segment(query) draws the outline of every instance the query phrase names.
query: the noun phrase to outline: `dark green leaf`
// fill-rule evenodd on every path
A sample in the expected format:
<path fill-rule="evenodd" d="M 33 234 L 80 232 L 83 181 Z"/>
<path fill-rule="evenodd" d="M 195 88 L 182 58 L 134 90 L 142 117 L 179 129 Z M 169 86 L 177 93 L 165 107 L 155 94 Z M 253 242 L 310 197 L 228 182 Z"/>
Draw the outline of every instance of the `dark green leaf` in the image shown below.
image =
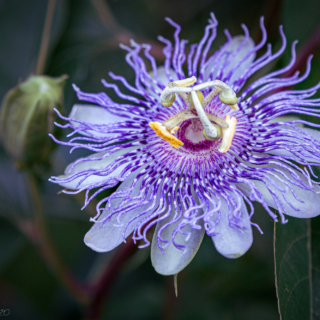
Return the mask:
<path fill-rule="evenodd" d="M 312 260 L 312 306 L 313 311 L 312 320 L 320 320 L 320 250 L 319 252 L 320 244 L 320 217 L 315 218 L 311 219 L 311 238 Z"/>
<path fill-rule="evenodd" d="M 291 218 L 289 222 L 285 225 L 279 223 L 275 223 L 274 236 L 275 268 L 277 293 L 280 316 L 282 320 L 319 319 L 318 315 L 320 310 L 318 298 L 319 294 L 320 275 L 319 271 L 320 263 L 319 247 L 320 241 L 320 235 L 319 228 L 320 222 L 319 218 L 309 219 L 301 219 Z"/>

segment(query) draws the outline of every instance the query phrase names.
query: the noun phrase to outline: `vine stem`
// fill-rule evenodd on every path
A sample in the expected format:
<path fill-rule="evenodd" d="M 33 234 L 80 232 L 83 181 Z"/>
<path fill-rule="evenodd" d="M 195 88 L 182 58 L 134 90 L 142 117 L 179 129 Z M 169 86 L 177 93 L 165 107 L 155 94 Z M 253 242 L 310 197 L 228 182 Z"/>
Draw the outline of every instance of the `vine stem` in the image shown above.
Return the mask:
<path fill-rule="evenodd" d="M 112 33 L 113 39 L 108 42 L 108 46 L 113 47 L 119 47 L 119 42 L 126 44 L 130 43 L 130 39 L 134 38 L 139 42 L 144 43 L 148 43 L 152 45 L 150 52 L 153 56 L 162 61 L 164 58 L 162 51 L 164 46 L 159 45 L 159 43 L 144 38 L 138 37 L 130 30 L 124 27 L 118 22 L 106 0 L 91 0 L 93 6 L 96 10 L 98 17 L 102 23 L 106 28 L 111 35 Z"/>
<path fill-rule="evenodd" d="M 294 68 L 293 68 L 286 73 L 283 77 L 289 77 L 293 75 L 295 70 L 305 67 L 306 61 L 310 54 L 314 53 L 318 52 L 317 51 L 320 47 L 320 22 L 314 29 L 298 51 L 297 55 L 297 59 Z"/>
<path fill-rule="evenodd" d="M 36 74 L 39 75 L 43 74 L 47 57 L 48 50 L 50 37 L 50 32 L 53 19 L 54 12 L 55 10 L 56 0 L 49 0 L 48 5 L 47 11 L 45 19 L 45 22 L 42 35 L 40 49 L 37 64 L 36 70 Z"/>
<path fill-rule="evenodd" d="M 280 77 L 285 78 L 289 77 L 293 75 L 295 71 L 303 69 L 306 65 L 306 61 L 310 55 L 316 52 L 320 47 L 320 23 L 319 23 L 312 32 L 300 48 L 297 53 L 297 56 L 296 61 L 293 67 Z M 295 86 L 288 86 L 290 87 L 285 87 L 279 88 L 271 92 L 270 94 L 274 94 L 285 90 L 290 90 Z"/>
<path fill-rule="evenodd" d="M 33 235 L 29 235 L 30 240 L 35 244 L 40 255 L 48 267 L 53 273 L 59 281 L 68 291 L 74 298 L 77 301 L 82 304 L 87 304 L 89 296 L 85 287 L 77 283 L 69 271 L 62 262 L 53 247 L 47 231 L 46 225 L 44 217 L 42 203 L 39 192 L 38 183 L 36 178 L 33 172 L 29 171 L 27 173 L 29 187 L 32 200 L 34 217 L 33 218 L 34 224 Z"/>
<path fill-rule="evenodd" d="M 105 270 L 97 282 L 95 293 L 88 307 L 85 317 L 86 320 L 97 320 L 100 318 L 102 311 L 102 306 L 110 292 L 124 265 L 133 255 L 137 251 L 137 246 L 130 237 L 128 238 L 125 244 L 122 244 L 118 251 L 113 258 L 111 263 Z"/>

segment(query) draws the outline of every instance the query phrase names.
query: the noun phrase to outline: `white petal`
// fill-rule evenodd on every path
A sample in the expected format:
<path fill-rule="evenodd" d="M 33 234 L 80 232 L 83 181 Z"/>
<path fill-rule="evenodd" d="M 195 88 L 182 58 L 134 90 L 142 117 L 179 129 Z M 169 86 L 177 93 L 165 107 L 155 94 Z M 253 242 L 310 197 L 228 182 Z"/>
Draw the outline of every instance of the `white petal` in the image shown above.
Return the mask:
<path fill-rule="evenodd" d="M 140 213 L 148 207 L 145 206 L 141 206 L 137 208 L 130 211 L 122 217 L 121 221 L 123 224 L 123 226 L 117 226 L 117 215 L 112 216 L 111 220 L 102 225 L 102 223 L 96 222 L 86 234 L 84 238 L 85 244 L 95 251 L 100 252 L 106 252 L 112 250 L 123 242 L 126 237 L 130 235 L 136 226 L 137 222 L 131 223 L 127 229 L 125 234 L 123 234 L 126 224 L 131 218 Z M 103 212 L 97 221 L 103 221 L 111 211 L 115 208 L 120 205 L 124 198 L 111 199 L 111 208 L 108 210 L 103 211 Z M 134 172 L 134 173 L 118 187 L 117 191 L 124 191 L 128 189 L 136 177 L 140 170 Z M 140 188 L 143 177 L 141 177 L 137 183 L 136 187 L 132 192 L 131 196 L 136 196 Z"/>
<path fill-rule="evenodd" d="M 216 227 L 215 226 L 214 232 L 220 233 L 212 237 L 215 246 L 218 252 L 227 258 L 233 259 L 241 257 L 245 253 L 246 253 L 251 246 L 253 241 L 252 230 L 249 215 L 247 209 L 243 200 L 241 198 L 241 207 L 240 209 L 242 221 L 241 226 L 244 227 L 241 231 L 230 227 L 229 224 L 228 213 L 229 215 L 228 206 L 224 199 L 221 208 L 221 213 L 220 220 Z"/>
<path fill-rule="evenodd" d="M 267 123 L 287 122 L 291 122 L 294 121 L 301 120 L 301 118 L 293 116 L 282 116 L 274 118 Z M 301 123 L 295 123 L 294 125 L 301 128 L 303 127 L 303 124 Z M 290 127 L 284 126 L 285 128 L 289 128 Z"/>
<path fill-rule="evenodd" d="M 165 240 L 170 241 L 169 246 L 163 249 L 165 254 L 162 253 L 157 242 L 157 233 L 162 226 L 172 219 L 173 211 L 169 217 L 157 223 L 152 242 L 151 251 L 151 259 L 153 266 L 158 273 L 164 275 L 172 275 L 176 274 L 185 268 L 189 264 L 196 254 L 203 239 L 205 231 L 203 227 L 199 230 L 192 229 L 189 225 L 183 228 L 183 231 L 191 232 L 190 238 L 186 242 L 186 235 L 179 233 L 176 234 L 175 240 L 178 244 L 185 245 L 188 250 L 183 254 L 182 250 L 177 249 L 172 243 L 172 233 L 179 222 L 171 225 L 164 229 L 160 236 Z M 165 243 L 161 242 L 159 243 L 164 247 Z"/>
<path fill-rule="evenodd" d="M 106 124 L 124 121 L 124 118 L 110 113 L 105 109 L 101 107 L 94 105 L 75 104 L 72 108 L 69 117 L 70 118 L 88 123 L 93 124 Z M 106 137 L 111 135 L 95 131 L 88 131 L 98 137 Z M 71 122 L 75 127 L 79 127 L 79 123 L 72 121 Z M 81 133 L 85 135 L 89 135 L 86 133 Z"/>
<path fill-rule="evenodd" d="M 139 220 L 135 220 L 129 225 L 124 235 L 124 228 L 126 227 L 126 223 L 130 221 L 134 217 L 142 213 L 152 206 L 157 209 L 161 193 L 161 188 L 158 189 L 157 196 L 153 203 L 151 202 L 147 204 L 141 205 L 124 214 L 121 219 L 122 226 L 118 226 L 117 215 L 112 216 L 111 220 L 107 222 L 103 225 L 97 221 L 85 236 L 84 239 L 85 244 L 97 252 L 106 252 L 112 250 L 123 242 L 125 238 L 129 236 L 138 224 Z M 98 221 L 103 221 L 112 210 L 120 205 L 124 198 L 111 200 L 111 207 L 109 210 L 105 210 L 99 218 Z M 131 187 L 133 180 L 142 169 L 134 173 L 120 185 L 117 191 L 124 191 Z M 133 197 L 139 194 L 141 183 L 145 176 L 141 176 L 130 196 Z"/>
<path fill-rule="evenodd" d="M 222 81 L 224 81 L 224 77 L 228 75 L 228 74 L 250 51 L 254 49 L 255 45 L 254 41 L 250 37 L 240 50 L 233 58 L 232 53 L 237 50 L 237 49 L 245 38 L 246 37 L 242 35 L 232 37 L 232 40 L 228 46 L 224 49 L 219 49 L 227 53 L 231 53 L 227 57 L 224 55 L 219 62 L 213 74 L 212 80 L 216 79 L 218 69 L 226 63 L 226 66 L 223 71 L 223 75 L 221 78 Z M 245 61 L 241 63 L 233 73 L 230 79 L 227 83 L 230 85 L 232 85 L 234 81 L 238 79 L 250 65 L 254 60 L 256 55 L 253 52 Z M 208 81 L 208 78 L 211 72 L 212 67 L 215 62 L 215 59 L 206 69 L 204 72 L 204 81 Z M 218 52 L 217 56 L 220 54 Z"/>
<path fill-rule="evenodd" d="M 153 72 L 151 72 L 149 73 L 151 77 L 155 78 L 157 80 L 159 79 L 162 85 L 166 86 L 170 81 L 169 80 L 166 74 L 166 72 L 164 66 L 161 66 L 157 68 L 157 71 L 158 79 L 155 77 Z M 159 94 L 157 94 L 151 90 L 149 89 L 146 90 L 152 95 L 152 96 L 160 101 L 160 94 L 162 90 L 162 89 L 150 81 L 149 81 L 152 86 L 159 90 Z M 174 80 L 178 80 L 177 73 L 176 75 L 175 71 L 170 68 L 170 73 L 172 77 Z"/>
<path fill-rule="evenodd" d="M 302 128 L 300 129 L 304 131 L 304 132 L 312 137 L 320 142 L 320 131 L 318 130 L 307 128 Z"/>
<path fill-rule="evenodd" d="M 299 126 L 300 124 L 296 124 L 297 127 L 313 138 L 317 140 L 319 140 L 319 145 L 320 143 L 320 131 Z M 282 156 L 287 157 L 291 157 L 296 158 L 297 161 L 299 161 L 298 158 L 289 151 L 284 149 L 277 149 L 267 152 L 272 155 Z M 308 156 L 303 156 L 303 160 L 307 161 L 311 163 L 320 163 L 320 159 L 318 157 L 314 157 L 311 153 L 308 153 Z M 298 136 L 302 134 L 299 132 L 295 132 L 294 129 L 287 126 L 282 126 L 284 129 L 293 131 L 293 135 Z M 301 145 L 302 141 L 301 139 L 295 138 L 286 138 L 294 143 L 295 142 Z M 279 116 L 279 121 L 283 121 Z M 274 138 L 275 141 L 278 138 Z"/>
<path fill-rule="evenodd" d="M 99 106 L 94 105 L 74 104 L 71 111 L 69 117 L 73 119 L 83 121 L 92 124 L 106 124 L 116 122 L 123 121 L 123 118 L 110 113 L 104 108 Z"/>
<path fill-rule="evenodd" d="M 254 41 L 250 38 L 248 40 L 238 53 L 232 60 L 224 73 L 226 75 L 232 68 L 236 66 L 236 64 L 244 58 L 250 51 L 254 49 L 255 45 Z M 253 52 L 245 61 L 241 63 L 239 67 L 234 71 L 229 81 L 229 85 L 230 85 L 236 80 L 242 76 L 242 75 L 254 60 L 256 55 Z M 241 43 L 244 39 L 244 36 L 238 36 L 233 38 L 232 42 L 227 49 L 229 51 L 234 51 L 239 47 Z"/>
<path fill-rule="evenodd" d="M 279 116 L 281 117 L 277 117 L 269 121 L 268 123 L 287 122 L 295 121 L 296 120 L 300 120 L 300 118 L 292 116 Z M 282 156 L 291 157 L 295 157 L 291 152 L 284 149 L 277 149 L 267 152 L 272 155 Z M 296 123 L 295 126 L 302 128 L 303 126 L 304 125 L 300 123 Z M 283 128 L 289 130 L 290 130 L 290 127 L 283 125 L 285 126 L 281 126 L 278 128 Z"/>
<path fill-rule="evenodd" d="M 157 70 L 158 77 L 162 83 L 162 84 L 166 86 L 169 82 L 170 82 L 168 78 L 164 67 L 162 66 L 160 67 L 158 67 Z M 178 80 L 178 78 L 176 72 L 172 69 L 170 67 L 169 73 L 170 71 L 170 74 L 173 79 L 174 80 Z"/>
<path fill-rule="evenodd" d="M 290 184 L 296 195 L 302 202 L 298 201 L 293 195 L 289 189 L 286 191 L 285 196 L 288 202 L 281 196 L 281 193 L 274 188 L 273 188 L 280 198 L 284 208 L 284 213 L 290 216 L 301 218 L 309 218 L 317 216 L 320 214 L 319 206 L 316 204 L 320 203 L 320 187 L 314 184 L 314 188 L 317 193 L 307 190 L 301 188 L 290 183 Z M 278 209 L 273 198 L 263 182 L 251 180 L 259 190 L 262 194 L 268 206 Z M 237 184 L 237 188 L 238 188 L 246 195 L 250 198 L 250 189 L 247 185 L 243 184 Z M 307 179 L 300 173 L 292 168 L 304 183 L 308 184 Z M 277 179 L 270 176 L 280 187 L 285 188 L 285 185 Z M 290 174 L 287 170 L 277 167 L 282 171 L 292 180 L 294 181 Z M 283 180 L 287 180 L 282 176 L 274 172 L 274 174 Z M 287 202 L 291 203 L 298 211 L 294 210 Z"/>
<path fill-rule="evenodd" d="M 64 175 L 59 176 L 56 178 L 66 178 L 74 174 L 85 170 L 92 169 L 102 169 L 106 168 L 109 164 L 119 157 L 140 147 L 136 146 L 135 147 L 123 148 L 113 153 L 109 156 L 101 160 L 86 161 L 80 162 L 74 166 L 70 173 L 69 171 L 74 162 L 68 165 L 65 170 Z M 125 167 L 129 163 L 125 163 L 120 166 L 115 170 L 111 173 L 107 175 L 100 175 L 102 176 L 92 174 L 87 178 L 78 186 L 79 181 L 83 179 L 83 176 L 78 177 L 73 180 L 69 182 L 62 182 L 58 184 L 70 190 L 80 189 L 84 187 L 94 183 L 98 183 L 113 177 L 117 177 Z M 101 157 L 108 152 L 100 152 L 102 153 L 97 153 L 80 159 L 96 158 Z"/>

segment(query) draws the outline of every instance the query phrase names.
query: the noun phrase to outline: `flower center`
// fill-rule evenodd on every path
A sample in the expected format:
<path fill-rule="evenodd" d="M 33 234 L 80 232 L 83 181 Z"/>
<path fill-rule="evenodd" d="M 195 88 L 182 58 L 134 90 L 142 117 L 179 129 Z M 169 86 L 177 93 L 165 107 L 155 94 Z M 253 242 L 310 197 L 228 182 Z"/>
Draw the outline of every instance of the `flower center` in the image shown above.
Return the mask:
<path fill-rule="evenodd" d="M 162 105 L 170 107 L 175 100 L 175 93 L 179 94 L 187 106 L 187 109 L 178 113 L 161 124 L 158 122 L 150 122 L 149 125 L 155 131 L 157 135 L 171 144 L 174 148 L 180 148 L 184 143 L 182 140 L 175 136 L 175 132 L 180 128 L 178 125 L 191 119 L 191 128 L 187 127 L 182 136 L 186 138 L 191 143 L 200 143 L 205 140 L 208 141 L 216 141 L 222 136 L 222 140 L 219 149 L 220 152 L 224 153 L 228 151 L 232 143 L 237 121 L 235 117 L 226 116 L 224 120 L 216 116 L 209 114 L 204 111 L 207 104 L 218 94 L 221 102 L 229 105 L 232 110 L 239 110 L 237 103 L 238 100 L 234 91 L 226 84 L 219 80 L 211 81 L 197 85 L 193 87 L 189 87 L 197 81 L 196 77 L 192 77 L 183 80 L 179 80 L 169 83 L 162 92 L 160 98 Z M 215 87 L 205 98 L 200 90 L 209 87 Z M 181 137 L 181 133 L 177 136 Z"/>
<path fill-rule="evenodd" d="M 203 134 L 203 125 L 199 119 L 189 119 L 182 123 L 180 128 L 177 132 L 177 137 L 183 144 L 182 148 L 188 151 L 195 152 L 199 152 L 211 149 L 214 145 L 218 145 L 220 143 L 220 139 L 215 141 L 206 140 Z"/>
<path fill-rule="evenodd" d="M 203 134 L 203 127 L 201 121 L 198 119 L 193 119 L 195 120 L 191 120 L 190 125 L 186 128 L 185 133 L 185 138 L 195 143 L 206 140 Z"/>

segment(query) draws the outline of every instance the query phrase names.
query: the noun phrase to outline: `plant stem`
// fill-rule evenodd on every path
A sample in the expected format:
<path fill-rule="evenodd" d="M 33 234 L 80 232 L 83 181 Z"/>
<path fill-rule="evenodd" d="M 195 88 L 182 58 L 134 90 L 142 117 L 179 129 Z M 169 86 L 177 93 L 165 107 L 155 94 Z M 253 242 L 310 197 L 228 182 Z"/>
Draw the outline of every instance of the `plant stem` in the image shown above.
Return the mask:
<path fill-rule="evenodd" d="M 71 274 L 61 261 L 54 249 L 48 235 L 44 217 L 41 199 L 39 194 L 39 190 L 35 174 L 28 170 L 28 178 L 30 191 L 32 199 L 34 216 L 34 235 L 28 238 L 35 244 L 41 256 L 49 268 L 61 283 L 77 301 L 83 304 L 87 303 L 88 299 L 88 293 L 76 282 Z"/>
<path fill-rule="evenodd" d="M 139 42 L 144 43 L 148 43 L 152 45 L 150 52 L 153 56 L 160 60 L 165 59 L 162 52 L 163 46 L 156 42 L 146 39 L 138 37 L 130 30 L 124 27 L 118 22 L 106 0 L 91 0 L 94 7 L 100 20 L 106 28 L 107 31 L 111 34 L 113 38 L 107 42 L 109 47 L 118 47 L 119 43 L 123 43 L 126 44 L 130 43 L 130 39 L 135 39 Z"/>
<path fill-rule="evenodd" d="M 49 42 L 50 38 L 50 33 L 53 17 L 53 16 L 55 9 L 56 0 L 49 0 L 48 5 L 45 21 L 41 42 L 40 48 L 37 65 L 36 72 L 37 76 L 43 74 L 48 51 Z"/>
<path fill-rule="evenodd" d="M 135 253 L 137 249 L 137 245 L 132 241 L 134 240 L 128 238 L 126 243 L 121 246 L 113 259 L 111 264 L 107 267 L 102 275 L 98 281 L 95 293 L 90 303 L 86 313 L 85 320 L 96 320 L 100 318 L 102 311 L 102 306 L 104 303 L 106 298 L 110 293 L 111 289 L 117 278 L 121 270 L 130 257 Z"/>
<path fill-rule="evenodd" d="M 112 32 L 118 32 L 122 29 L 120 25 L 118 23 L 115 18 L 112 14 L 109 5 L 103 0 L 92 0 L 92 2 L 102 23 L 104 24 L 106 28 Z"/>
<path fill-rule="evenodd" d="M 282 77 L 289 77 L 293 75 L 295 70 L 305 67 L 307 58 L 311 55 L 311 54 L 316 53 L 320 46 L 320 22 L 314 29 L 298 51 L 297 56 L 297 60 L 296 60 L 294 68 L 292 68 Z"/>

